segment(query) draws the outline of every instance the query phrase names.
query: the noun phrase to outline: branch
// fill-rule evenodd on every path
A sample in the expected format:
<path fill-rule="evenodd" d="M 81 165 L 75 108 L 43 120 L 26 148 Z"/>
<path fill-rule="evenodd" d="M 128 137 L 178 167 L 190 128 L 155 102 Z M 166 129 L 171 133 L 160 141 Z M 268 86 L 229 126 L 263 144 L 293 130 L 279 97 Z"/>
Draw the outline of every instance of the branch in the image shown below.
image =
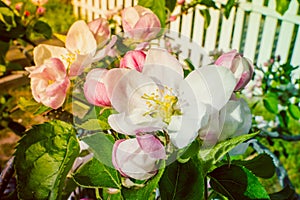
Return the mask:
<path fill-rule="evenodd" d="M 0 178 L 0 197 L 4 195 L 3 194 L 11 178 L 14 173 L 14 166 L 13 168 L 14 157 L 12 157 L 7 163 L 5 167 L 1 173 Z"/>
<path fill-rule="evenodd" d="M 300 141 L 300 135 L 289 135 L 283 134 L 276 132 L 269 132 L 264 130 L 263 129 L 259 135 L 260 136 L 267 138 L 278 139 L 282 139 L 286 141 Z"/>

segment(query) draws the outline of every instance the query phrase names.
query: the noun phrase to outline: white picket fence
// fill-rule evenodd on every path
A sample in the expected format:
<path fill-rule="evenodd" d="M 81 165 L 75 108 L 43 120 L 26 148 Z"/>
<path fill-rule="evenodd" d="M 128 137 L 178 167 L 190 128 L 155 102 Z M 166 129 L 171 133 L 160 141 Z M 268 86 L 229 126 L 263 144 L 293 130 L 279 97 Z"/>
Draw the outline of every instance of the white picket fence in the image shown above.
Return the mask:
<path fill-rule="evenodd" d="M 198 11 L 201 7 L 195 9 L 187 14 L 177 18 L 177 20 L 171 23 L 169 27 L 173 34 L 176 43 L 182 46 L 183 55 L 191 57 L 195 65 L 199 64 L 198 58 L 194 57 L 199 51 L 198 45 L 202 47 L 208 52 L 216 49 L 226 51 L 232 49 L 236 49 L 246 57 L 254 61 L 257 65 L 261 65 L 274 55 L 280 55 L 282 64 L 289 59 L 291 64 L 295 66 L 300 65 L 300 12 L 297 0 L 292 0 L 288 10 L 283 16 L 275 11 L 276 4 L 275 0 L 252 0 L 252 4 L 244 0 L 240 0 L 239 8 L 233 8 L 228 19 L 225 18 L 219 10 L 210 9 L 211 21 L 209 26 L 206 30 L 204 27 L 204 19 Z M 137 0 L 73 0 L 74 12 L 78 17 L 89 21 L 103 15 L 105 10 L 113 9 L 117 7 L 122 8 L 137 4 Z M 178 6 L 173 13 L 176 14 L 180 9 Z M 268 5 L 264 5 L 266 1 Z"/>

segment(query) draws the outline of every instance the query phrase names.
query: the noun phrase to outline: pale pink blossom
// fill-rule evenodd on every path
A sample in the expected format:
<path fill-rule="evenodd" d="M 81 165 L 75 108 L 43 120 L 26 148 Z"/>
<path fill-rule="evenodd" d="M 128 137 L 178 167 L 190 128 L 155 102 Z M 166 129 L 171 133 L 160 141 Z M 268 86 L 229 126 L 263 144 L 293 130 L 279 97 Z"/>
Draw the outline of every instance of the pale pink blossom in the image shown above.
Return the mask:
<path fill-rule="evenodd" d="M 252 62 L 248 59 L 240 55 L 236 50 L 233 50 L 229 52 L 221 55 L 215 62 L 215 64 L 219 66 L 223 66 L 231 70 L 235 77 L 237 82 L 235 89 L 235 91 L 239 90 L 245 87 L 252 77 L 254 69 Z"/>
<path fill-rule="evenodd" d="M 107 69 L 97 68 L 98 69 L 94 69 L 89 72 L 86 78 L 86 81 L 84 85 L 84 94 L 89 103 L 90 103 L 94 105 L 104 107 L 109 106 L 111 105 L 110 100 L 107 95 L 106 89 L 102 81 L 103 81 L 103 77 L 104 77 L 108 70 Z"/>
<path fill-rule="evenodd" d="M 185 0 L 177 0 L 177 4 L 179 5 L 183 5 L 185 2 Z"/>
<path fill-rule="evenodd" d="M 23 6 L 23 2 L 19 2 L 15 4 L 15 8 L 17 11 L 21 11 L 21 10 Z"/>
<path fill-rule="evenodd" d="M 112 69 L 108 71 L 103 80 L 113 107 L 118 113 L 109 116 L 108 121 L 111 127 L 117 132 L 129 135 L 135 135 L 141 132 L 154 132 L 159 130 L 163 130 L 167 132 L 172 143 L 179 148 L 183 148 L 190 144 L 198 135 L 198 130 L 203 126 L 206 121 L 205 115 L 209 114 L 206 104 L 219 111 L 227 103 L 231 96 L 236 83 L 235 79 L 231 71 L 224 67 L 210 66 L 204 66 L 192 72 L 184 79 L 183 67 L 175 57 L 168 53 L 165 49 L 151 48 L 147 53 L 146 59 L 141 73 L 135 70 L 120 68 Z"/>
<path fill-rule="evenodd" d="M 169 17 L 169 21 L 172 22 L 176 20 L 177 18 L 177 16 L 175 15 L 173 15 Z"/>
<path fill-rule="evenodd" d="M 31 1 L 34 5 L 41 6 L 47 3 L 49 1 L 47 0 L 31 0 Z"/>
<path fill-rule="evenodd" d="M 36 11 L 37 14 L 40 15 L 44 15 L 46 11 L 46 8 L 41 6 L 39 6 Z"/>
<path fill-rule="evenodd" d="M 161 26 L 160 22 L 158 18 L 150 9 L 137 5 L 137 6 L 125 8 L 122 13 L 122 25 L 124 30 L 125 36 L 127 36 L 135 40 L 144 41 L 150 40 L 156 37 L 157 35 L 160 31 Z"/>
<path fill-rule="evenodd" d="M 37 66 L 41 65 L 48 59 L 54 57 L 60 58 L 63 62 L 67 71 L 69 76 L 74 76 L 79 75 L 83 72 L 85 68 L 89 67 L 91 63 L 101 60 L 103 58 L 111 51 L 112 47 L 116 41 L 116 39 L 114 36 L 111 40 L 103 49 L 97 50 L 97 43 L 92 32 L 87 25 L 83 20 L 79 20 L 72 24 L 67 34 L 66 39 L 66 47 L 61 47 L 44 44 L 41 44 L 34 48 L 34 61 Z"/>
<path fill-rule="evenodd" d="M 146 180 L 150 178 L 155 175 L 158 169 L 157 162 L 158 160 L 166 158 L 166 153 L 164 147 L 160 141 L 153 135 L 148 134 L 146 135 L 139 135 L 135 138 L 125 140 L 125 139 L 120 140 L 116 141 L 113 147 L 112 162 L 115 168 L 120 172 L 122 176 L 127 177 L 133 178 L 139 180 Z"/>
<path fill-rule="evenodd" d="M 135 69 L 140 72 L 142 71 L 146 56 L 146 55 L 143 51 L 139 50 L 134 50 L 132 51 L 128 51 L 121 60 L 120 63 L 120 68 L 126 68 Z"/>
<path fill-rule="evenodd" d="M 32 95 L 36 101 L 54 109 L 56 109 L 62 106 L 65 100 L 67 91 L 70 85 L 70 81 L 67 76 L 65 67 L 61 60 L 57 58 L 52 58 L 48 60 L 43 64 L 37 67 L 30 67 L 25 69 L 30 72 L 31 84 Z"/>
<path fill-rule="evenodd" d="M 100 48 L 104 46 L 106 44 L 110 37 L 110 29 L 109 24 L 107 20 L 102 18 L 98 18 L 88 23 L 88 26 L 92 33 L 93 33 L 97 43 L 97 47 Z"/>

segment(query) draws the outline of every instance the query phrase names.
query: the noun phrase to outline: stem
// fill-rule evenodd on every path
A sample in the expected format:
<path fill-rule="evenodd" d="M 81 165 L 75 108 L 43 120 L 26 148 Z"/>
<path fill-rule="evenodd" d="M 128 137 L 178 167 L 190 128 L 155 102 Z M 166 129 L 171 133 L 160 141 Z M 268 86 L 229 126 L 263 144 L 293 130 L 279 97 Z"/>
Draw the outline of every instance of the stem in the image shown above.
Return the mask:
<path fill-rule="evenodd" d="M 5 167 L 1 173 L 0 178 L 0 197 L 4 195 L 3 194 L 9 182 L 9 181 L 14 173 L 14 169 L 13 165 L 14 157 L 12 157 L 7 163 Z"/>
<path fill-rule="evenodd" d="M 97 187 L 95 190 L 96 199 L 99 200 L 103 200 L 100 195 L 99 190 Z"/>

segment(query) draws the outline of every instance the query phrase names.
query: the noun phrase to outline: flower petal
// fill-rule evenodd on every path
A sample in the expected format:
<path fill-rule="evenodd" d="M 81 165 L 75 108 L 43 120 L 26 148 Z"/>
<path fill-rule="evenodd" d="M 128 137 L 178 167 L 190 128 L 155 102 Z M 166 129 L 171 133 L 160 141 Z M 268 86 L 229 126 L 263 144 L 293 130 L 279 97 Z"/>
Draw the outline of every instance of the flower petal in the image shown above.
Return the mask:
<path fill-rule="evenodd" d="M 33 55 L 35 65 L 38 66 L 42 65 L 47 59 L 54 58 L 59 58 L 61 59 L 63 55 L 67 55 L 68 54 L 68 50 L 66 48 L 55 46 L 43 44 L 41 44 L 34 48 Z"/>
<path fill-rule="evenodd" d="M 88 26 L 83 20 L 79 20 L 74 23 L 73 24 L 70 28 L 67 34 L 66 43 L 66 48 L 72 52 L 72 53 L 83 54 L 81 55 L 90 54 L 94 55 L 97 47 L 97 44 L 93 34 L 90 30 Z"/>
<path fill-rule="evenodd" d="M 219 67 L 212 65 L 210 66 L 205 66 L 193 71 L 186 77 L 186 81 L 189 83 L 195 94 L 197 99 L 204 103 L 209 105 L 218 110 L 219 110 L 227 103 L 231 96 L 236 85 L 236 81 L 231 71 L 224 67 Z"/>
<path fill-rule="evenodd" d="M 159 159 L 164 159 L 166 158 L 166 154 L 165 149 L 161 142 L 154 136 L 150 134 L 145 134 L 147 135 L 137 135 L 137 137 L 136 137 L 141 149 L 146 153 L 148 153 L 152 158 Z"/>

